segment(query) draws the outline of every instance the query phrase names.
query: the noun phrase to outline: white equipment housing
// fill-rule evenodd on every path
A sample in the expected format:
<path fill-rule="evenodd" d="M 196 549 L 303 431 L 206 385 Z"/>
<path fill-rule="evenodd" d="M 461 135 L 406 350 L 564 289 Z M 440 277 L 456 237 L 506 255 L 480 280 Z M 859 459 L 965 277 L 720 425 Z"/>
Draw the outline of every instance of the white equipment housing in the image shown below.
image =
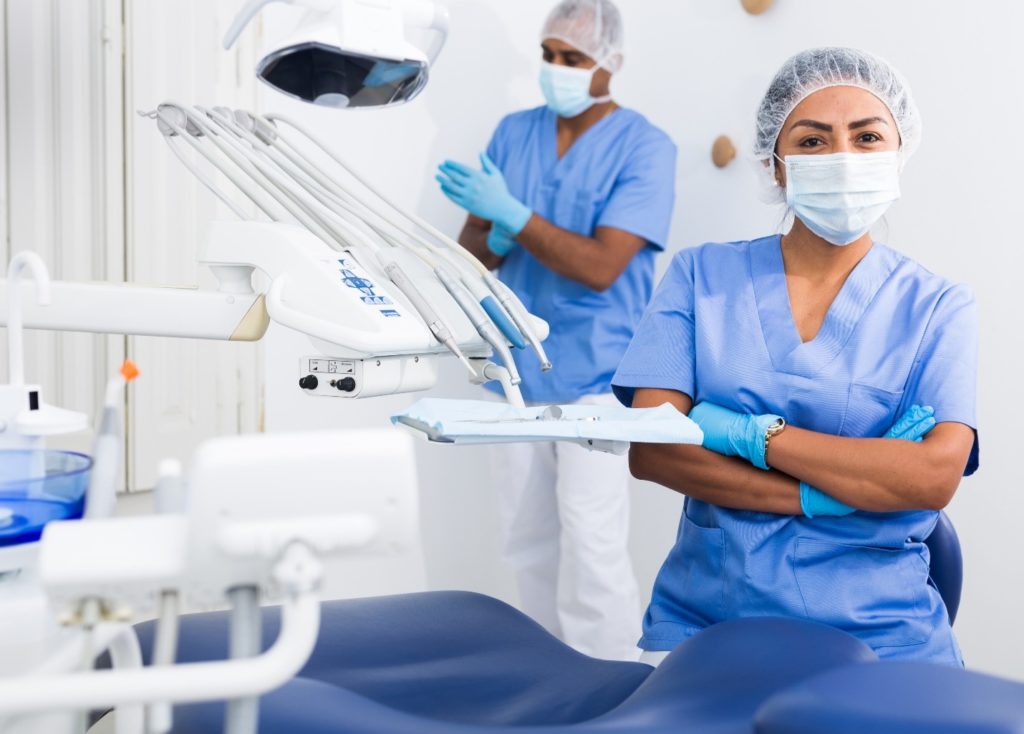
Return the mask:
<path fill-rule="evenodd" d="M 25 328 L 37 329 L 244 341 L 260 340 L 272 320 L 309 336 L 314 353 L 301 360 L 299 377 L 325 372 L 331 375 L 306 393 L 336 397 L 367 397 L 428 389 L 437 383 L 437 357 L 448 351 L 436 340 L 400 290 L 394 287 L 375 259 L 333 249 L 301 227 L 284 223 L 219 221 L 211 223 L 202 263 L 209 267 L 220 283 L 216 291 L 121 284 L 51 282 L 49 305 L 40 305 L 31 296 L 31 283 L 19 284 Z M 397 249 L 391 255 L 403 266 L 451 329 L 458 345 L 469 358 L 485 359 L 492 351 L 463 312 L 419 259 Z M 8 303 L 13 296 L 8 280 L 0 280 L 0 324 L 8 323 Z M 254 292 L 252 278 L 255 270 L 268 277 L 271 285 L 265 294 Z M 333 371 L 353 380 L 343 389 L 329 384 Z"/>
<path fill-rule="evenodd" d="M 388 279 L 371 257 L 364 264 L 351 254 L 330 248 L 301 227 L 282 223 L 220 221 L 211 223 L 202 264 L 209 266 L 219 282 L 217 291 L 203 291 L 190 287 L 150 287 L 125 284 L 52 282 L 50 304 L 42 305 L 28 299 L 30 284 L 23 284 L 24 327 L 34 329 L 247 341 L 262 339 L 271 319 L 306 334 L 317 347 L 333 357 L 359 359 L 406 354 L 436 355 L 447 351 L 432 336 L 398 290 L 387 286 Z M 486 356 L 490 350 L 453 302 L 444 314 L 456 332 L 460 345 L 474 356 Z M 266 294 L 256 294 L 251 283 L 254 269 L 268 276 L 272 285 Z M 0 324 L 7 324 L 8 280 L 0 280 Z M 451 302 L 436 282 L 437 307 Z M 409 271 L 424 268 L 416 258 L 407 258 Z M 436 285 L 432 277 L 424 278 L 426 288 Z"/>
<path fill-rule="evenodd" d="M 0 645 L 0 660 L 17 661 L 0 669 L 0 731 L 58 734 L 75 731 L 75 710 L 118 706 L 118 731 L 141 731 L 144 704 L 166 716 L 170 702 L 216 700 L 255 696 L 279 686 L 296 674 L 312 650 L 319 628 L 317 591 L 323 571 L 320 559 L 396 553 L 418 542 L 415 464 L 411 438 L 391 429 L 370 431 L 302 433 L 225 438 L 209 442 L 198 450 L 181 497 L 171 499 L 182 511 L 150 516 L 55 522 L 47 524 L 40 542 L 39 593 L 25 595 L 20 604 L 5 603 L 5 628 L 37 630 L 41 619 L 50 620 L 46 630 Z M 209 663 L 142 667 L 133 634 L 125 622 L 159 613 L 161 624 L 176 624 L 161 605 L 168 599 L 195 604 L 223 603 L 230 589 L 259 588 L 255 598 L 284 600 L 283 622 L 279 640 L 264 654 Z M 110 647 L 116 669 L 92 671 L 91 660 Z M 64 619 L 64 629 L 55 627 L 54 619 Z"/>

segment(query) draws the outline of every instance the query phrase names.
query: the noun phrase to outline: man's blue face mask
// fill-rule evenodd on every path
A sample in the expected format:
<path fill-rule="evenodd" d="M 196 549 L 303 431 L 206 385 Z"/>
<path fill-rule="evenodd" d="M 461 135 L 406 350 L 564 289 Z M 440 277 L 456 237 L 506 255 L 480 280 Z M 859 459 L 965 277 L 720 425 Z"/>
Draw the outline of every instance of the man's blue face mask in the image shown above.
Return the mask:
<path fill-rule="evenodd" d="M 578 116 L 595 104 L 610 101 L 610 96 L 595 98 L 590 95 L 590 89 L 593 76 L 600 64 L 588 69 L 582 69 L 554 64 L 544 61 L 542 65 L 540 76 L 540 85 L 548 107 L 560 117 L 570 118 Z"/>

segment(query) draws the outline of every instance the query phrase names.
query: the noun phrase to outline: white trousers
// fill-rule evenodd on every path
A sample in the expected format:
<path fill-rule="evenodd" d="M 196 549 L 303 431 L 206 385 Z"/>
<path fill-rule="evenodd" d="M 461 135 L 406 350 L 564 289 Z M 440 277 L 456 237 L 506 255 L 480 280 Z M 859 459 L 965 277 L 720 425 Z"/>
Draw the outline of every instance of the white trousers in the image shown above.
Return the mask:
<path fill-rule="evenodd" d="M 670 653 L 672 651 L 654 651 L 644 650 L 640 656 L 639 661 L 645 663 L 654 667 L 658 667 Z"/>
<path fill-rule="evenodd" d="M 573 443 L 549 443 L 498 444 L 494 448 L 494 465 L 499 493 L 503 535 L 503 556 L 515 572 L 523 611 L 572 647 L 588 655 L 605 659 L 636 660 L 640 652 L 636 646 L 640 631 L 640 604 L 637 584 L 628 551 L 629 514 L 628 457 L 590 451 Z M 581 398 L 580 404 L 608 404 L 616 401 L 612 394 Z"/>

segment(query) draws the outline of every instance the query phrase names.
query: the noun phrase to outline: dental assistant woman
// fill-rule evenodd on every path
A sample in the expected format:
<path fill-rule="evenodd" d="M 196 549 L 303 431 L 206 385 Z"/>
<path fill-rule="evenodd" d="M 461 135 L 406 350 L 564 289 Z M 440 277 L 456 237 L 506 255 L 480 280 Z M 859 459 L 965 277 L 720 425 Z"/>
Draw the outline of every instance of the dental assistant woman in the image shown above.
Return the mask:
<path fill-rule="evenodd" d="M 978 467 L 975 401 L 977 324 L 974 299 L 968 288 L 932 273 L 871 237 L 869 229 L 899 195 L 899 172 L 920 141 L 921 121 L 906 80 L 885 61 L 853 49 L 821 48 L 792 57 L 775 76 L 758 112 L 756 150 L 796 219 L 786 235 L 688 249 L 675 256 L 613 381 L 624 403 L 643 408 L 669 402 L 696 420 L 705 431 L 704 447 L 635 445 L 629 456 L 633 473 L 687 495 L 676 542 L 657 577 L 640 644 L 646 651 L 667 651 L 707 626 L 729 618 L 764 615 L 802 617 L 838 627 L 862 639 L 884 658 L 917 659 L 958 666 L 963 664 L 941 597 L 928 580 L 928 552 L 923 542 L 961 481 Z"/>
<path fill-rule="evenodd" d="M 524 397 L 529 403 L 614 403 L 610 381 L 651 296 L 655 255 L 666 243 L 674 200 L 676 147 L 668 137 L 637 112 L 617 106 L 610 96 L 610 78 L 621 66 L 623 29 L 619 11 L 609 0 L 566 0 L 552 10 L 540 35 L 543 60 L 540 83 L 547 105 L 515 113 L 502 119 L 482 159 L 483 170 L 450 161 L 442 165 L 438 178 L 445 195 L 470 213 L 459 240 L 516 293 L 530 311 L 548 322 L 552 331 L 544 346 L 555 368 L 543 373 L 533 352 L 516 352 Z M 563 444 L 508 444 L 495 451 L 495 474 L 500 486 L 504 555 L 516 574 L 523 610 L 569 644 L 590 655 L 613 659 L 635 658 L 641 612 L 638 591 L 627 548 L 629 515 L 627 459 Z"/>

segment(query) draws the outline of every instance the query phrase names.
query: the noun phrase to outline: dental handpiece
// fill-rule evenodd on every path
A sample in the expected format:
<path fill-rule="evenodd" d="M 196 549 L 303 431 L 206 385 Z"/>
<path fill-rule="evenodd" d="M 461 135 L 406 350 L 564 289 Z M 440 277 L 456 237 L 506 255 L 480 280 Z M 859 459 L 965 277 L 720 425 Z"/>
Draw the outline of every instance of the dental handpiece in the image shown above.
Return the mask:
<path fill-rule="evenodd" d="M 510 374 L 512 384 L 521 384 L 521 378 L 514 361 L 511 351 L 502 335 L 489 320 L 488 315 L 456 278 L 443 267 L 439 265 L 435 269 L 435 274 L 456 302 L 462 309 L 478 332 L 493 348 Z"/>
<path fill-rule="evenodd" d="M 528 322 L 520 304 L 510 289 L 487 272 L 482 278 L 488 287 L 519 327 L 538 357 L 542 371 L 546 372 L 552 370 L 552 364 L 540 340 L 532 327 Z"/>
<path fill-rule="evenodd" d="M 406 296 L 420 315 L 436 339 L 457 357 L 470 372 L 475 375 L 476 371 L 458 345 L 451 331 L 414 285 L 410 279 L 397 262 L 387 260 L 381 255 L 379 261 L 388 277 Z"/>

